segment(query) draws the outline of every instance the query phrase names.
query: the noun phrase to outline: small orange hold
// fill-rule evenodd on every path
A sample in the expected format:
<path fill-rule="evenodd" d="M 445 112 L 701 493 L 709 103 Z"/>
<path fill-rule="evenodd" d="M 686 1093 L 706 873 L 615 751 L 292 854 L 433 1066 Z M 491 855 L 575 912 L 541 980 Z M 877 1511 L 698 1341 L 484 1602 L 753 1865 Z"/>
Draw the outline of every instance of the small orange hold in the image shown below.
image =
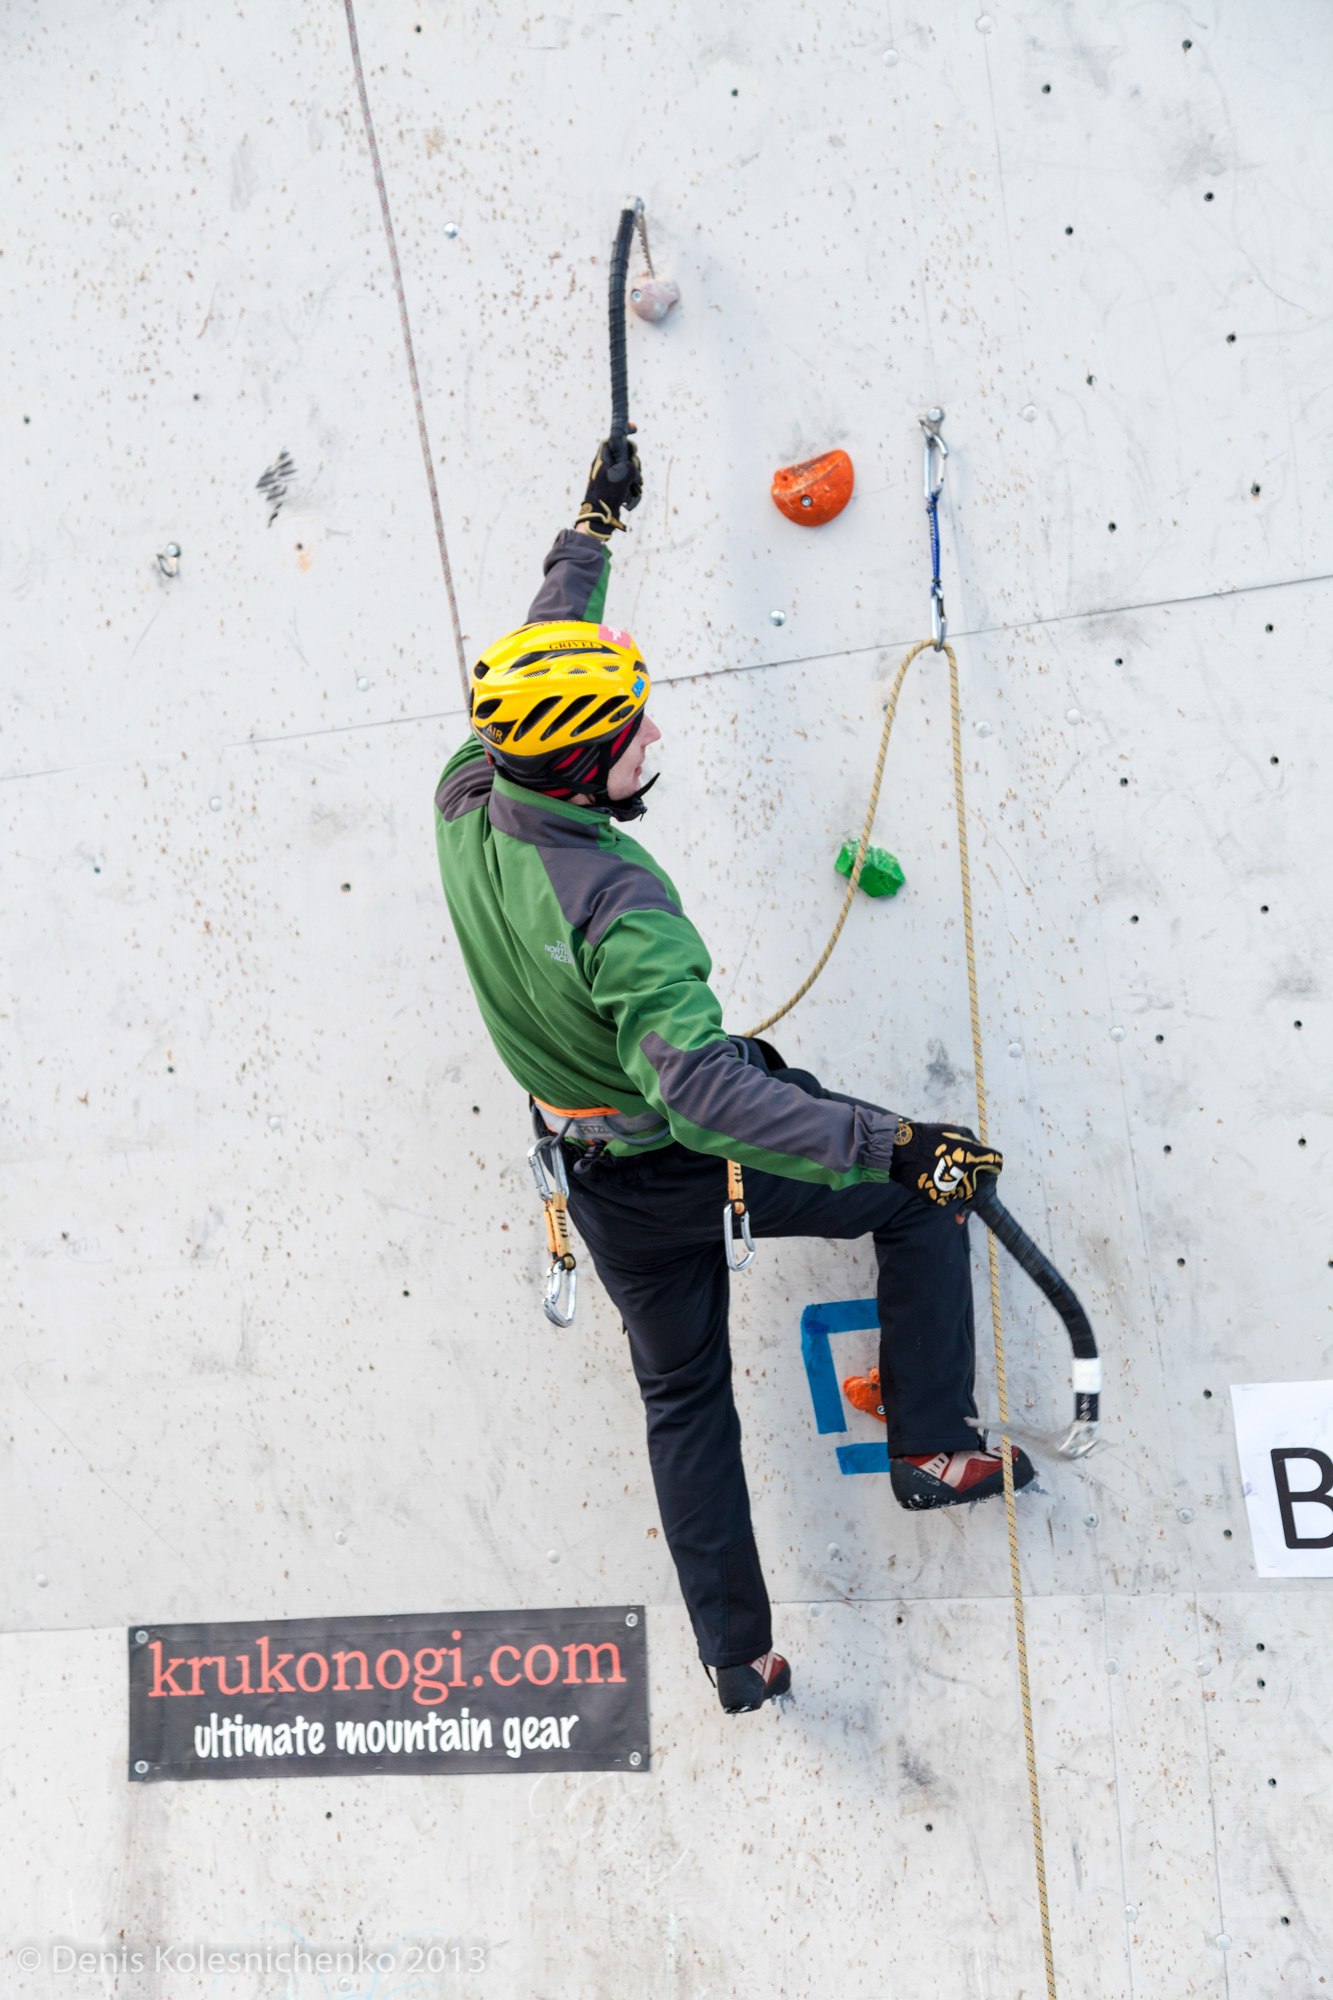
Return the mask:
<path fill-rule="evenodd" d="M 849 1402 L 859 1411 L 877 1418 L 881 1423 L 886 1421 L 878 1366 L 872 1366 L 864 1376 L 849 1376 L 843 1380 L 843 1390 Z"/>
<path fill-rule="evenodd" d="M 854 472 L 850 456 L 842 449 L 835 449 L 810 460 L 780 469 L 774 476 L 771 489 L 772 497 L 779 510 L 790 520 L 806 526 L 821 525 L 836 517 L 846 506 L 853 492 Z"/>

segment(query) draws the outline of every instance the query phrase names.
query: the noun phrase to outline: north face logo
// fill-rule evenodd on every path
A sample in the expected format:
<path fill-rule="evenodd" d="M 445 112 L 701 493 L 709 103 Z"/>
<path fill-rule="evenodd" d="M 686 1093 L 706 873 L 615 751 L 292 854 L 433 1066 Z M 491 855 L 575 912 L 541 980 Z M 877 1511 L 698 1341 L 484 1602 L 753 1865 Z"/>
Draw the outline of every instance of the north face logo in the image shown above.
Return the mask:
<path fill-rule="evenodd" d="M 543 947 L 556 962 L 570 965 L 574 963 L 573 955 L 566 943 L 562 942 L 548 944 Z"/>

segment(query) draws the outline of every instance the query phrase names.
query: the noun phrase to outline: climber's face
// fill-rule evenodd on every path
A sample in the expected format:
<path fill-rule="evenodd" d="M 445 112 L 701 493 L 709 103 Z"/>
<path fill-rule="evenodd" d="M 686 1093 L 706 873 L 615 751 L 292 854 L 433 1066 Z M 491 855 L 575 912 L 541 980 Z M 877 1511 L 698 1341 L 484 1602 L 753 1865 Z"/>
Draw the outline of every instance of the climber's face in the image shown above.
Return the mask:
<path fill-rule="evenodd" d="M 647 750 L 661 738 L 661 732 L 645 710 L 643 722 L 629 745 L 612 766 L 607 781 L 607 792 L 613 800 L 623 800 L 631 797 L 641 785 Z"/>

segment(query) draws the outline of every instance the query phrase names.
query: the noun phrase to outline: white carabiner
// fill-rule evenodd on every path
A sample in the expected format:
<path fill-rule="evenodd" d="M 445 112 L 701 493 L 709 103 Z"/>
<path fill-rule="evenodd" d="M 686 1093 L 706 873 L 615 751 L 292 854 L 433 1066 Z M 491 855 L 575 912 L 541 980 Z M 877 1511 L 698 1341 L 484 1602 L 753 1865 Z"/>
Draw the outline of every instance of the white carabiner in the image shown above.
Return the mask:
<path fill-rule="evenodd" d="M 936 406 L 919 419 L 924 437 L 924 496 L 928 505 L 938 500 L 943 485 L 948 448 L 938 428 L 944 421 L 944 411 Z M 934 452 L 939 454 L 937 478 L 935 472 Z"/>

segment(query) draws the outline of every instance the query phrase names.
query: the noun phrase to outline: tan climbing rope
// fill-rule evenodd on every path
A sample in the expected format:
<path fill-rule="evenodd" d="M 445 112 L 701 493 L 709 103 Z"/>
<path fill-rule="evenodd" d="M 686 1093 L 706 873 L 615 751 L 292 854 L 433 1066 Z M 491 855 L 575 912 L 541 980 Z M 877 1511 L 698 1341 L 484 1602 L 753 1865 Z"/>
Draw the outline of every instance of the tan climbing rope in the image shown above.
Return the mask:
<path fill-rule="evenodd" d="M 785 1016 L 809 990 L 828 961 L 841 933 L 859 881 L 876 813 L 888 746 L 899 697 L 909 665 L 918 654 L 932 646 L 932 641 L 926 639 L 909 649 L 899 666 L 888 699 L 872 785 L 857 851 L 845 894 L 832 933 L 824 950 L 808 977 L 784 1005 L 746 1032 L 747 1036 L 758 1036 Z"/>
<path fill-rule="evenodd" d="M 1011 1452 L 1007 1429 L 1009 1417 L 997 1242 L 988 1230 L 989 1283 L 995 1359 L 1010 1577 L 1047 1999 L 1057 2000 L 1041 1819 Z M 989 1144 L 987 1099 L 976 970 L 962 754 L 959 673 L 954 649 L 946 642 L 939 648 L 948 656 L 953 765 L 970 1016 L 978 1105 L 977 1132 L 983 1145 Z M 932 639 L 913 645 L 901 660 L 888 698 L 871 791 L 854 865 L 832 934 L 814 969 L 788 1001 L 747 1033 L 756 1036 L 786 1015 L 811 987 L 831 955 L 843 927 L 860 876 L 875 817 L 888 746 L 899 697 L 910 664 L 922 651 L 935 650 Z"/>

